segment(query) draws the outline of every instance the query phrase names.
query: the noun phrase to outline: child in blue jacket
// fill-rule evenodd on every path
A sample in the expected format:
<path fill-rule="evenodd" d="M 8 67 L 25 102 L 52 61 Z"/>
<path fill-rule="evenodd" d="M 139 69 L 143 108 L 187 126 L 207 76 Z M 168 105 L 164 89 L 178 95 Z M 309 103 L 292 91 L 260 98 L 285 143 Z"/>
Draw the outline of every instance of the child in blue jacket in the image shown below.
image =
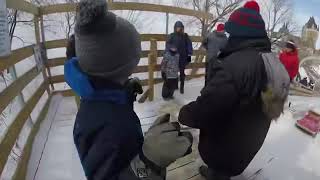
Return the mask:
<path fill-rule="evenodd" d="M 77 58 L 70 59 L 65 65 L 65 79 L 70 86 L 81 98 L 80 108 L 76 117 L 76 121 L 74 127 L 74 140 L 86 177 L 90 180 L 117 180 L 120 172 L 127 168 L 130 163 L 141 150 L 144 141 L 139 119 L 133 109 L 133 103 L 137 92 L 141 93 L 142 89 L 136 81 L 128 80 L 140 60 L 141 46 L 140 35 L 136 30 L 134 26 L 127 21 L 106 10 L 108 5 L 105 0 L 81 0 L 77 10 L 75 32 L 75 50 L 77 53 Z"/>
<path fill-rule="evenodd" d="M 158 119 L 147 132 L 144 140 L 139 119 L 133 109 L 133 103 L 137 94 L 142 94 L 142 88 L 138 80 L 128 78 L 139 63 L 141 47 L 140 36 L 134 27 L 128 22 L 107 11 L 107 4 L 105 0 L 81 0 L 78 8 L 74 42 L 77 57 L 72 56 L 65 64 L 65 79 L 70 86 L 81 98 L 80 108 L 76 118 L 73 135 L 75 144 L 86 176 L 88 180 L 164 180 L 166 176 L 166 167 L 177 159 L 191 153 L 192 137 L 191 133 L 180 132 L 180 126 L 176 123 L 169 123 L 170 116 L 166 115 Z M 68 53 L 73 47 L 72 45 L 67 48 Z M 169 149 L 165 147 L 173 147 Z"/>

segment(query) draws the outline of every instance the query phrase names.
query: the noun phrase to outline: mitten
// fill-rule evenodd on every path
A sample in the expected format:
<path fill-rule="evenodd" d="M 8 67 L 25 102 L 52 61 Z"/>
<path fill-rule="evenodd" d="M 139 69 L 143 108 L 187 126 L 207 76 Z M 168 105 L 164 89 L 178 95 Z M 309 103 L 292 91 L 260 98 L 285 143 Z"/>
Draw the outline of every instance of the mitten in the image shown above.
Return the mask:
<path fill-rule="evenodd" d="M 180 132 L 181 127 L 178 122 L 171 123 L 169 122 L 170 118 L 170 114 L 166 114 L 166 115 L 159 117 L 154 123 L 148 131 L 145 136 L 145 140 L 143 145 L 142 152 L 139 156 L 140 161 L 135 160 L 135 167 L 139 167 L 141 168 L 133 168 L 139 178 L 145 177 L 160 177 L 164 180 L 166 169 L 170 164 L 174 162 L 178 159 L 187 155 L 191 153 L 192 151 L 193 135 L 189 132 Z M 141 167 L 141 165 L 142 161 L 144 163 Z M 144 164 L 146 168 L 142 168 Z"/>
<path fill-rule="evenodd" d="M 161 168 L 165 168 L 175 161 L 179 158 L 183 157 L 190 151 L 192 144 L 192 135 L 188 136 L 180 132 L 180 126 L 178 122 L 171 123 L 169 122 L 170 118 L 169 114 L 159 118 L 151 128 L 150 128 L 145 137 L 145 141 L 143 145 L 143 155 L 149 160 L 159 167 Z"/>

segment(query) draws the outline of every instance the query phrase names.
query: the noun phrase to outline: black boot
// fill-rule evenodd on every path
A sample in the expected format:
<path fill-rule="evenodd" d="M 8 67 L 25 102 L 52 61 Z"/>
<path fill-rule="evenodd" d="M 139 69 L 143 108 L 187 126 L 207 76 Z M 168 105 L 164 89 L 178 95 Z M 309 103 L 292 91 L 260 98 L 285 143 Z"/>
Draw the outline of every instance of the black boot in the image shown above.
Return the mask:
<path fill-rule="evenodd" d="M 204 177 L 207 180 L 231 180 L 230 177 L 225 176 L 217 174 L 217 173 L 205 166 L 201 166 L 199 169 L 199 171 L 200 175 Z"/>
<path fill-rule="evenodd" d="M 199 172 L 201 176 L 207 179 L 208 177 L 208 167 L 204 166 L 202 166 L 199 168 Z"/>
<path fill-rule="evenodd" d="M 184 81 L 185 80 L 181 81 L 180 86 L 180 93 L 183 94 L 184 94 Z"/>
<path fill-rule="evenodd" d="M 180 93 L 183 94 L 184 94 L 184 87 L 180 87 Z"/>

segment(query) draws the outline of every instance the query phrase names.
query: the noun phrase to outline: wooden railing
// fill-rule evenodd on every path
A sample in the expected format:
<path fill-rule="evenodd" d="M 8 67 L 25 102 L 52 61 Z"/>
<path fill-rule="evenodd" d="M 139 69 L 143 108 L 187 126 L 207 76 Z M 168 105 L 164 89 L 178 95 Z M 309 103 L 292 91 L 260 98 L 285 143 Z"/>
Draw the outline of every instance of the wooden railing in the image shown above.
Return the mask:
<path fill-rule="evenodd" d="M 148 97 L 151 102 L 154 98 L 154 85 L 163 81 L 154 77 L 154 73 L 160 71 L 160 66 L 157 62 L 158 57 L 162 56 L 165 50 L 158 50 L 158 42 L 166 41 L 168 35 L 158 34 L 142 34 L 141 36 L 142 42 L 150 41 L 150 50 L 146 50 L 141 52 L 141 58 L 148 58 L 148 65 L 142 65 L 137 67 L 134 71 L 134 73 L 148 73 L 148 79 L 142 79 L 142 86 L 148 86 L 148 89 L 143 97 Z M 63 40 L 57 40 L 46 42 L 45 45 L 47 49 L 61 48 L 66 47 L 67 40 L 61 39 Z M 66 61 L 66 57 L 57 57 L 59 58 L 49 59 L 47 64 L 48 68 L 51 68 L 64 65 L 65 61 Z M 55 76 L 49 77 L 49 82 L 53 85 L 59 83 L 65 83 L 64 75 L 57 75 Z M 203 63 L 191 63 L 185 68 L 187 69 L 204 68 L 205 64 Z M 206 52 L 199 50 L 195 50 L 193 55 L 198 57 L 199 56 L 204 56 Z M 191 36 L 191 40 L 196 43 L 202 41 L 202 37 Z M 70 90 L 65 90 L 60 92 L 60 93 L 67 96 L 74 95 Z M 203 76 L 203 74 L 199 75 L 198 74 L 188 75 L 189 79 L 194 77 L 198 77 Z M 145 102 L 141 100 L 140 102 Z M 54 92 L 57 93 L 59 92 Z"/>
<path fill-rule="evenodd" d="M 34 110 L 40 99 L 47 91 L 49 97 L 46 101 L 46 105 L 41 108 L 40 113 L 35 121 L 33 128 L 27 139 L 27 144 L 23 148 L 21 159 L 18 163 L 18 167 L 15 175 L 13 179 L 24 179 L 26 174 L 26 169 L 28 160 L 30 156 L 32 145 L 33 140 L 36 133 L 35 132 L 44 118 L 46 113 L 44 113 L 48 111 L 48 106 L 51 94 L 48 86 L 49 82 L 47 76 L 45 75 L 45 71 L 38 71 L 37 67 L 35 66 L 25 73 L 18 78 L 16 80 L 0 93 L 0 112 L 1 114 L 12 101 L 21 94 L 22 90 L 26 88 L 39 74 L 43 73 L 44 80 L 30 98 L 26 101 L 24 105 L 18 113 L 14 118 L 13 122 L 8 126 L 3 138 L 0 143 L 0 174 L 2 174 L 7 161 L 12 149 L 15 144 L 24 125 Z M 10 56 L 4 58 L 0 58 L 0 73 L 12 67 L 16 64 L 32 56 L 33 56 L 33 46 L 28 46 L 12 51 Z M 15 7 L 19 10 L 21 10 L 35 15 L 35 26 L 40 25 L 36 22 L 37 20 L 38 8 L 32 4 L 22 1 L 15 1 L 10 0 L 8 3 L 8 7 Z M 41 42 L 37 40 L 37 45 Z M 36 27 L 36 29 L 40 27 Z"/>

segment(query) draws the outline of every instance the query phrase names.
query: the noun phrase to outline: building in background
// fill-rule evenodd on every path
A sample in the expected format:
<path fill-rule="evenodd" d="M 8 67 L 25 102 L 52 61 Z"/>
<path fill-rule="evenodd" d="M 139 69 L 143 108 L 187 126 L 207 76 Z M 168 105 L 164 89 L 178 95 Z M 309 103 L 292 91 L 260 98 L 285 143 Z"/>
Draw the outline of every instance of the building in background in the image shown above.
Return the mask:
<path fill-rule="evenodd" d="M 274 38 L 278 39 L 279 43 L 277 44 L 281 44 L 281 42 L 285 42 L 289 40 L 293 40 L 296 44 L 299 49 L 299 55 L 301 60 L 307 57 L 315 55 L 320 55 L 320 50 L 316 50 L 316 46 L 319 36 L 319 26 L 316 22 L 314 17 L 310 17 L 310 18 L 304 26 L 303 26 L 301 35 L 300 37 L 295 35 L 291 34 L 288 27 L 289 25 L 286 23 L 284 23 L 277 33 L 274 34 Z"/>
<path fill-rule="evenodd" d="M 317 42 L 319 38 L 319 26 L 316 21 L 314 17 L 310 17 L 309 19 L 303 27 L 301 32 L 301 36 L 294 35 L 290 33 L 288 24 L 284 23 L 277 33 L 273 34 L 273 38 L 278 42 L 275 43 L 274 50 L 279 51 L 282 49 L 282 44 L 289 40 L 293 40 L 297 46 L 299 50 L 299 54 L 300 62 L 304 61 L 301 65 L 297 81 L 306 76 L 308 77 L 308 80 L 312 80 L 315 84 L 315 90 L 320 91 L 320 49 L 316 49 Z M 311 60 L 303 61 L 306 57 L 311 57 Z M 301 68 L 304 69 L 302 72 Z"/>
<path fill-rule="evenodd" d="M 317 25 L 315 20 L 314 17 L 310 17 L 309 21 L 303 26 L 301 38 L 302 38 L 302 42 L 304 46 L 311 48 L 315 50 L 316 48 L 317 41 L 319 37 L 319 26 Z"/>

